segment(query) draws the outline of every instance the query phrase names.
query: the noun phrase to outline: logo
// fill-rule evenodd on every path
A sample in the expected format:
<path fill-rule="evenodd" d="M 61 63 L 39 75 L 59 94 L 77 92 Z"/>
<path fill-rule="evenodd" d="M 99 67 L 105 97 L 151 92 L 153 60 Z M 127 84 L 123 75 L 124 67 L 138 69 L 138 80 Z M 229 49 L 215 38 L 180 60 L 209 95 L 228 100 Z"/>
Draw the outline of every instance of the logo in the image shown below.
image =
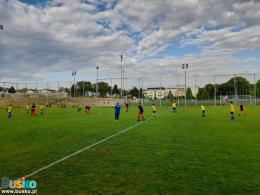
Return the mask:
<path fill-rule="evenodd" d="M 27 190 L 33 190 L 37 188 L 37 182 L 34 180 L 28 180 L 24 177 L 22 177 L 22 179 L 15 180 L 11 180 L 7 177 L 2 177 L 1 185 L 2 189 L 10 189 Z"/>

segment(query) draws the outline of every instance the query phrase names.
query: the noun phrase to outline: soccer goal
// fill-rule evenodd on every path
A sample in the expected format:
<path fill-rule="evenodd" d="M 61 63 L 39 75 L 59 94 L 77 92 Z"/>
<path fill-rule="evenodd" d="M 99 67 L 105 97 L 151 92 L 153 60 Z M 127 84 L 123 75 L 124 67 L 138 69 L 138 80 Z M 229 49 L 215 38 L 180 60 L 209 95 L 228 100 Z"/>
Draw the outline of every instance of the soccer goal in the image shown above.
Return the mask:
<path fill-rule="evenodd" d="M 221 95 L 220 98 L 220 102 L 219 100 L 220 105 L 225 105 L 229 103 L 230 102 L 232 102 L 236 104 L 240 104 L 242 102 L 244 104 L 254 104 L 254 97 L 250 95 L 236 95 L 238 96 L 232 95 Z"/>

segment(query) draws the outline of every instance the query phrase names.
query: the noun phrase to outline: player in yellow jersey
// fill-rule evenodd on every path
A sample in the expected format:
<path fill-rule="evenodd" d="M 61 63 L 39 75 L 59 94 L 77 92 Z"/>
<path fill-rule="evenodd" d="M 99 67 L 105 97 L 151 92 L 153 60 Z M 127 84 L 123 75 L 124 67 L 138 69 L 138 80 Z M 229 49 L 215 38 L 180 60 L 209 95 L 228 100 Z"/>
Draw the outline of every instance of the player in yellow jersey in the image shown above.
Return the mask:
<path fill-rule="evenodd" d="M 40 114 L 43 115 L 44 107 L 44 105 L 42 104 L 40 104 Z"/>
<path fill-rule="evenodd" d="M 174 101 L 172 105 L 173 111 L 173 112 L 177 112 L 177 103 Z"/>
<path fill-rule="evenodd" d="M 206 117 L 206 107 L 203 105 L 201 105 L 201 115 L 202 117 Z"/>
<path fill-rule="evenodd" d="M 232 101 L 231 103 L 230 101 L 230 120 L 233 121 L 235 120 L 235 108 Z"/>
<path fill-rule="evenodd" d="M 28 105 L 26 105 L 26 113 L 29 114 L 30 112 L 30 106 Z"/>
<path fill-rule="evenodd" d="M 156 117 L 156 107 L 153 103 L 152 105 L 152 116 L 155 117 Z"/>
<path fill-rule="evenodd" d="M 8 116 L 8 120 L 11 120 L 12 118 L 12 105 L 9 105 L 7 108 Z"/>

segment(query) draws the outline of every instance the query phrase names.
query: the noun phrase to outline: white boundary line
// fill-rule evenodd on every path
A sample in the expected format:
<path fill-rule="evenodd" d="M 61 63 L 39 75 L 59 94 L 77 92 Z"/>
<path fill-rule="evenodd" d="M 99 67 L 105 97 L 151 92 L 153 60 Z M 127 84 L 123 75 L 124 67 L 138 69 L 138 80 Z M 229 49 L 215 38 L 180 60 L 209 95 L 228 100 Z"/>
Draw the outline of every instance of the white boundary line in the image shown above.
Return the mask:
<path fill-rule="evenodd" d="M 144 121 L 137 123 L 136 124 L 121 131 L 120 131 L 117 133 L 107 137 L 95 143 L 85 147 L 75 152 L 60 159 L 51 163 L 50 164 L 39 169 L 32 172 L 24 176 L 27 178 L 32 176 L 53 166 L 63 161 L 80 153 L 97 145 L 106 141 L 123 133 L 140 125 L 149 121 L 155 117 L 152 117 Z M 18 180 L 22 178 L 17 179 Z"/>

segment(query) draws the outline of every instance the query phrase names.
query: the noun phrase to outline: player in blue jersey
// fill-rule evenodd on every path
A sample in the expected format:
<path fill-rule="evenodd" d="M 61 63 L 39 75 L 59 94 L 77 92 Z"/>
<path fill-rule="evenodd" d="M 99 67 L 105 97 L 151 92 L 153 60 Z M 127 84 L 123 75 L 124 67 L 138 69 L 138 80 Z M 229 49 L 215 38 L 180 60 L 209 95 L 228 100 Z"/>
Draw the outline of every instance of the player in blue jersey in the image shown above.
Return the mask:
<path fill-rule="evenodd" d="M 119 105 L 118 101 L 114 108 L 115 110 L 115 123 L 118 123 L 119 119 L 120 112 L 121 108 L 120 103 Z"/>

